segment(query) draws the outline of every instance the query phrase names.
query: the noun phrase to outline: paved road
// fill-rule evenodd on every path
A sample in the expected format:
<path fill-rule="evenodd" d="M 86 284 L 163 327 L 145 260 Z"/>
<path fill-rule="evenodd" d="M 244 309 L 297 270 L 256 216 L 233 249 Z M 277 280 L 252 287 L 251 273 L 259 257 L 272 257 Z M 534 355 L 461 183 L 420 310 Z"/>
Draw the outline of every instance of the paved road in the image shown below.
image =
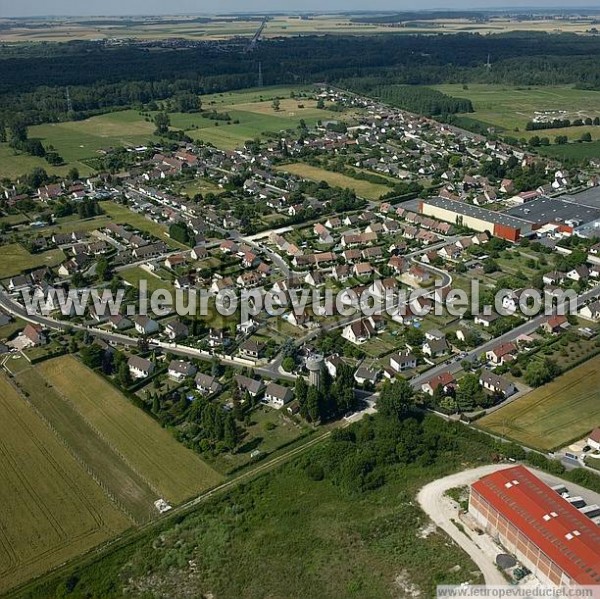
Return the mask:
<path fill-rule="evenodd" d="M 503 335 L 488 341 L 468 352 L 464 359 L 472 361 L 478 358 L 482 354 L 494 348 L 503 343 L 514 341 L 521 335 L 534 333 L 548 317 L 545 314 L 526 321 L 526 322 Z M 448 372 L 455 373 L 461 370 L 461 360 L 448 365 L 444 364 L 437 366 L 418 376 L 411 379 L 411 384 L 416 388 L 420 388 L 423 383 L 443 372 Z M 578 297 L 578 307 L 583 306 L 587 300 L 600 293 L 600 285 Z"/>

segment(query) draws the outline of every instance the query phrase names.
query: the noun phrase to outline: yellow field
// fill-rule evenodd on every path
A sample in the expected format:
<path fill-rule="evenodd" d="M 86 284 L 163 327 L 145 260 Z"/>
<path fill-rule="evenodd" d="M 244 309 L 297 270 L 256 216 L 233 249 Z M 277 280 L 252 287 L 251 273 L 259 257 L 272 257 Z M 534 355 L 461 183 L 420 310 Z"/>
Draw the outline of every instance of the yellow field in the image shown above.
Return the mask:
<path fill-rule="evenodd" d="M 70 399 L 77 410 L 101 435 L 137 471 L 168 501 L 178 503 L 219 483 L 222 477 L 206 464 L 195 454 L 176 441 L 174 437 L 140 409 L 130 402 L 112 386 L 71 356 L 64 356 L 38 365 L 40 372 L 58 391 Z"/>
<path fill-rule="evenodd" d="M 598 396 L 600 385 L 600 357 L 596 357 L 562 375 L 551 383 L 533 391 L 478 421 L 478 426 L 495 434 L 508 437 L 529 446 L 543 450 L 550 450 L 561 447 L 584 436 L 594 428 L 600 425 L 600 403 Z"/>
<path fill-rule="evenodd" d="M 254 20 L 235 20 L 225 17 L 212 19 L 208 22 L 195 22 L 186 17 L 181 17 L 179 23 L 173 23 L 173 17 L 169 17 L 169 23 L 163 23 L 157 18 L 139 19 L 139 23 L 122 25 L 114 23 L 88 25 L 75 19 L 63 19 L 47 23 L 45 27 L 27 27 L 19 23 L 9 24 L 0 31 L 0 41 L 16 42 L 37 41 L 61 42 L 82 39 L 112 38 L 161 39 L 172 37 L 209 40 L 228 39 L 234 36 L 252 37 L 259 24 Z M 383 25 L 351 22 L 351 16 L 322 14 L 306 19 L 284 15 L 273 15 L 263 33 L 264 38 L 272 37 L 323 34 L 426 33 L 455 33 L 459 32 L 500 33 L 508 31 L 523 31 L 566 32 L 584 34 L 593 23 L 592 18 L 570 19 L 545 19 L 520 21 L 501 16 L 482 23 L 463 19 L 442 19 L 423 22 L 418 25 L 396 28 Z"/>
<path fill-rule="evenodd" d="M 131 524 L 113 504 L 27 403 L 14 389 L 4 375 L 0 374 L 0 489 L 0 593 L 46 571 L 118 534 Z"/>
<path fill-rule="evenodd" d="M 349 188 L 354 190 L 358 196 L 371 200 L 376 200 L 382 195 L 389 192 L 392 188 L 383 185 L 355 179 L 342 174 L 329 171 L 302 163 L 295 163 L 278 167 L 278 170 L 297 175 L 301 177 L 315 181 L 325 181 L 331 186 L 337 186 L 343 188 Z"/>

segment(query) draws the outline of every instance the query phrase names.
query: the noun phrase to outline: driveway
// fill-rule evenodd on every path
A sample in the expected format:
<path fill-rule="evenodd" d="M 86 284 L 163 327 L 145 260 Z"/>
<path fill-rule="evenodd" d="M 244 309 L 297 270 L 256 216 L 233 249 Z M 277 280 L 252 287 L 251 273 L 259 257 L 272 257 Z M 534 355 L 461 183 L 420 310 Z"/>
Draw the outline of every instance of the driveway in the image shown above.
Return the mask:
<path fill-rule="evenodd" d="M 485 534 L 480 539 L 476 537 L 469 538 L 465 533 L 458 529 L 451 519 L 458 520 L 458 513 L 455 503 L 443 493 L 452 488 L 470 485 L 481 477 L 499 470 L 514 466 L 514 464 L 494 464 L 481 467 L 457 473 L 430 483 L 421 489 L 417 495 L 417 499 L 421 507 L 435 524 L 449 535 L 471 558 L 483 574 L 486 585 L 506 585 L 507 581 L 490 558 L 489 547 L 489 540 Z"/>

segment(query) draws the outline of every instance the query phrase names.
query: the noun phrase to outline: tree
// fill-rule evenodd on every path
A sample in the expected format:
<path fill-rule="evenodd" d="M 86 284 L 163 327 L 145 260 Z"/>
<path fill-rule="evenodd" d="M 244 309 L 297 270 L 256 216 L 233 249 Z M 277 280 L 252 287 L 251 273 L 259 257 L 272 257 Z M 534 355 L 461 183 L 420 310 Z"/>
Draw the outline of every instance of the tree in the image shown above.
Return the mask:
<path fill-rule="evenodd" d="M 583 142 L 591 142 L 592 140 L 592 136 L 590 132 L 586 132 L 581 135 L 580 140 Z"/>
<path fill-rule="evenodd" d="M 461 411 L 471 411 L 475 406 L 485 404 L 485 394 L 479 383 L 479 377 L 475 374 L 467 374 L 460 380 L 460 384 L 456 392 L 456 398 L 458 406 Z"/>
<path fill-rule="evenodd" d="M 170 124 L 170 120 L 169 115 L 164 112 L 159 112 L 154 118 L 154 123 L 156 128 L 154 133 L 157 135 L 163 135 L 167 133 L 169 129 Z"/>
<path fill-rule="evenodd" d="M 152 412 L 157 415 L 160 411 L 160 404 L 159 395 L 155 393 L 153 397 L 152 408 Z"/>
<path fill-rule="evenodd" d="M 110 280 L 112 275 L 109 263 L 106 257 L 102 256 L 97 260 L 96 265 L 96 275 L 98 280 L 102 282 Z"/>
<path fill-rule="evenodd" d="M 292 372 L 295 366 L 295 362 L 293 358 L 291 357 L 286 357 L 282 362 L 282 367 L 287 373 Z"/>
<path fill-rule="evenodd" d="M 379 400 L 377 403 L 379 413 L 392 418 L 400 419 L 408 413 L 413 405 L 414 395 L 414 391 L 409 382 L 405 379 L 400 379 L 394 382 L 386 381 L 381 391 Z"/>
<path fill-rule="evenodd" d="M 80 176 L 78 169 L 76 167 L 72 167 L 69 171 L 67 177 L 69 180 L 74 181 L 78 180 Z"/>
<path fill-rule="evenodd" d="M 91 344 L 83 347 L 80 353 L 83 363 L 90 368 L 94 369 L 99 367 L 102 365 L 105 351 L 97 344 Z"/>
<path fill-rule="evenodd" d="M 280 111 L 280 100 L 276 98 L 276 99 L 273 100 L 272 105 L 273 110 L 277 112 Z"/>
<path fill-rule="evenodd" d="M 127 388 L 132 385 L 133 381 L 127 362 L 123 361 L 120 365 L 116 377 L 118 382 L 122 387 Z"/>
<path fill-rule="evenodd" d="M 306 408 L 307 420 L 314 423 L 320 420 L 321 414 L 321 401 L 319 391 L 316 386 L 310 386 L 307 393 L 306 404 Z"/>

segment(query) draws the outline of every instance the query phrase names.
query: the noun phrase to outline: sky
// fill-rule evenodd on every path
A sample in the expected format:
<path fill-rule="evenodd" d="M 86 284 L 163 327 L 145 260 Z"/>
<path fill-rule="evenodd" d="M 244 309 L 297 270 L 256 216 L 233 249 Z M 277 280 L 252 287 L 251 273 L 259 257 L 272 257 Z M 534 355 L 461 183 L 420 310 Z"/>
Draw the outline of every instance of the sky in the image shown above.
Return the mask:
<path fill-rule="evenodd" d="M 286 11 L 311 11 L 386 10 L 443 9 L 489 8 L 562 7 L 570 3 L 563 0 L 422 0 L 372 0 L 366 4 L 364 0 L 280 0 L 276 2 L 272 0 L 172 0 L 167 2 L 161 0 L 74 0 L 0 0 L 0 17 L 67 15 L 83 16 L 94 15 L 110 16 L 116 15 L 187 14 L 203 14 L 237 12 Z M 572 4 L 578 7 L 598 7 L 598 0 L 576 0 Z"/>

